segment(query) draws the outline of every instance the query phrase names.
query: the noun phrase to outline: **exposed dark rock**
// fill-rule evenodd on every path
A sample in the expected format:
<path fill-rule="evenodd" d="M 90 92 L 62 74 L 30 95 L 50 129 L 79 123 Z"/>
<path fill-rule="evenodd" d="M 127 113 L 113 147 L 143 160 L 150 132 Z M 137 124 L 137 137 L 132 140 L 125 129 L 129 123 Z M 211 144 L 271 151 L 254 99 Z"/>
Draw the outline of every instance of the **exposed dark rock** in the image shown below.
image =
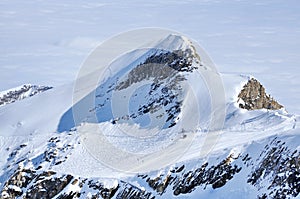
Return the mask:
<path fill-rule="evenodd" d="M 192 192 L 197 187 L 203 185 L 205 189 L 206 185 L 211 185 L 213 189 L 219 188 L 225 185 L 228 181 L 232 179 L 234 175 L 240 172 L 242 168 L 236 165 L 232 165 L 228 160 L 229 156 L 228 158 L 220 162 L 218 165 L 209 167 L 209 169 L 207 163 L 204 164 L 200 167 L 192 171 L 189 171 L 185 173 L 182 177 L 178 178 L 174 181 L 174 185 L 173 189 L 174 191 L 174 195 L 184 194 Z"/>
<path fill-rule="evenodd" d="M 171 183 L 174 178 L 173 176 L 169 175 L 165 176 L 167 177 L 161 176 L 157 177 L 153 179 L 148 178 L 146 181 L 147 181 L 150 187 L 158 193 L 162 195 L 165 191 L 165 190 Z"/>
<path fill-rule="evenodd" d="M 180 167 L 170 171 L 170 174 L 165 175 L 161 175 L 157 177 L 152 179 L 144 175 L 139 176 L 143 179 L 146 179 L 146 181 L 152 189 L 156 191 L 158 194 L 163 195 L 166 189 L 170 187 L 173 191 L 173 194 L 176 196 L 181 194 L 185 194 L 193 192 L 197 187 L 202 186 L 207 187 L 205 186 L 211 185 L 214 190 L 223 186 L 230 180 L 234 177 L 233 176 L 241 171 L 241 167 L 234 165 L 230 164 L 230 159 L 235 159 L 231 156 L 228 157 L 215 166 L 208 167 L 208 163 L 204 163 L 199 167 L 195 169 L 186 171 L 184 169 L 184 165 L 180 166 Z"/>
<path fill-rule="evenodd" d="M 79 198 L 80 197 L 80 193 L 72 192 L 71 192 L 67 194 L 63 194 L 56 198 L 59 199 L 70 199 Z"/>
<path fill-rule="evenodd" d="M 114 197 L 116 193 L 120 188 L 120 186 L 119 185 L 115 187 L 108 188 L 104 187 L 104 186 L 101 182 L 97 181 L 89 180 L 87 183 L 89 188 L 97 191 L 97 193 L 93 195 L 93 198 L 98 198 L 109 199 Z"/>
<path fill-rule="evenodd" d="M 52 87 L 45 86 L 29 85 L 23 85 L 22 87 L 15 90 L 11 90 L 0 96 L 0 106 L 12 103 L 18 100 L 21 100 L 27 97 L 31 97 L 39 93 L 52 89 Z"/>
<path fill-rule="evenodd" d="M 266 146 L 264 151 L 260 155 L 259 163 L 253 168 L 253 172 L 249 175 L 248 183 L 249 183 L 255 186 L 259 189 L 263 188 L 267 188 L 269 194 L 263 194 L 260 198 L 284 198 L 295 197 L 299 195 L 300 191 L 300 153 L 296 150 L 292 151 L 285 146 L 285 143 L 280 141 L 281 140 L 274 139 L 270 144 Z M 265 183 L 269 187 L 263 187 Z"/>
<path fill-rule="evenodd" d="M 213 189 L 218 189 L 224 186 L 240 172 L 242 168 L 249 167 L 251 172 L 245 181 L 257 188 L 259 192 L 258 198 L 287 198 L 299 196 L 300 190 L 300 155 L 298 151 L 289 149 L 284 142 L 274 139 L 270 144 L 266 146 L 264 151 L 260 154 L 258 159 L 251 158 L 251 154 L 246 154 L 235 157 L 231 155 L 214 165 L 210 165 L 206 163 L 188 169 L 185 165 L 178 166 L 166 173 L 154 178 L 150 177 L 146 174 L 136 176 L 145 181 L 153 189 L 148 189 L 144 190 L 133 185 L 129 182 L 117 181 L 117 184 L 111 187 L 105 187 L 100 179 L 94 179 L 82 178 L 66 174 L 58 174 L 57 172 L 49 170 L 17 168 L 8 178 L 0 191 L 1 198 L 5 199 L 10 198 L 49 198 L 56 197 L 61 199 L 76 198 L 80 197 L 84 198 L 88 195 L 92 198 L 116 198 L 120 199 L 131 198 L 138 198 L 151 199 L 157 196 L 164 198 L 166 192 L 173 191 L 174 196 L 191 193 L 197 189 L 205 189 L 209 186 Z M 73 186 L 78 187 L 78 191 L 73 191 L 65 192 L 67 186 Z M 54 137 L 49 140 L 49 143 L 57 143 L 61 141 L 58 137 Z M 52 146 L 48 145 L 48 147 L 57 148 L 56 144 Z"/>
<path fill-rule="evenodd" d="M 70 183 L 73 178 L 73 176 L 69 175 L 64 175 L 60 177 L 51 177 L 53 173 L 51 172 L 45 172 L 41 174 L 40 174 L 36 180 L 36 182 L 30 187 L 29 188 L 26 194 L 26 198 L 38 199 L 43 198 L 51 198 L 57 195 Z M 47 178 L 40 180 L 40 178 L 44 178 L 45 177 L 49 177 L 51 178 Z"/>
<path fill-rule="evenodd" d="M 17 169 L 16 171 L 9 179 L 5 184 L 3 189 L 1 190 L 1 194 L 3 198 L 14 198 L 22 195 L 26 198 L 38 199 L 39 198 L 50 198 L 56 195 L 62 191 L 67 185 L 73 177 L 70 175 L 64 175 L 61 177 L 55 177 L 56 172 L 51 171 L 43 172 L 38 175 L 36 171 L 32 169 Z M 22 188 L 27 189 L 26 193 L 23 193 Z"/>
<path fill-rule="evenodd" d="M 0 192 L 3 198 L 14 198 L 23 194 L 23 191 L 17 191 L 20 190 L 25 187 L 36 177 L 36 173 L 34 170 L 26 169 L 19 169 L 21 170 L 17 170 L 7 181 L 4 186 L 3 190 Z"/>
<path fill-rule="evenodd" d="M 129 72 L 127 78 L 115 85 L 115 90 L 123 90 L 135 83 L 146 80 L 153 80 L 152 84 L 147 97 L 148 99 L 147 103 L 142 104 L 137 110 L 129 115 L 125 115 L 120 118 L 116 118 L 113 120 L 113 124 L 117 123 L 120 120 L 127 120 L 131 118 L 134 119 L 148 113 L 153 113 L 158 111 L 164 107 L 166 114 L 166 123 L 170 124 L 166 127 L 171 127 L 176 124 L 176 118 L 181 110 L 181 105 L 182 101 L 178 98 L 182 91 L 180 82 L 187 80 L 186 79 L 183 74 L 177 72 L 191 72 L 197 68 L 192 63 L 195 58 L 190 49 L 183 51 L 179 50 L 172 52 L 162 52 L 152 55 L 145 60 L 145 62 L 138 65 Z M 114 85 L 110 86 L 112 90 Z M 98 106 L 102 108 L 102 105 Z"/>
<path fill-rule="evenodd" d="M 238 96 L 238 101 L 239 107 L 245 109 L 249 110 L 262 109 L 266 109 L 277 110 L 283 108 L 283 106 L 281 105 L 269 95 L 266 94 L 265 89 L 260 83 L 260 82 L 253 78 L 251 78 L 243 88 L 240 92 Z"/>
<path fill-rule="evenodd" d="M 116 199 L 153 199 L 154 197 L 155 196 L 151 196 L 151 193 L 144 190 L 142 190 L 132 185 L 128 184 L 124 184 L 122 190 L 117 194 Z"/>
<path fill-rule="evenodd" d="M 196 56 L 193 53 L 191 49 L 187 49 L 185 50 L 176 50 L 172 52 L 160 53 L 162 54 L 156 55 L 156 54 L 151 56 L 148 58 L 146 60 L 144 64 L 150 64 L 148 63 L 155 64 L 163 64 L 173 69 L 174 70 L 182 72 L 191 72 L 197 68 L 195 67 L 193 67 L 192 64 L 193 60 Z"/>

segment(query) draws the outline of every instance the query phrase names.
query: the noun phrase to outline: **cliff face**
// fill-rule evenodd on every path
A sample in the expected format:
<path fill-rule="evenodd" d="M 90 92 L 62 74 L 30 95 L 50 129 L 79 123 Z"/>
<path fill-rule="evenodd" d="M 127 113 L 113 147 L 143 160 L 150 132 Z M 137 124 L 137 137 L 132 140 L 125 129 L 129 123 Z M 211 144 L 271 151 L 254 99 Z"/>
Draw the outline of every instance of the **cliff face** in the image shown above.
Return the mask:
<path fill-rule="evenodd" d="M 238 101 L 239 107 L 245 109 L 249 110 L 264 109 L 277 110 L 282 108 L 284 107 L 280 104 L 269 95 L 266 94 L 265 89 L 259 81 L 253 78 L 251 78 L 243 88 L 240 92 L 238 96 Z"/>

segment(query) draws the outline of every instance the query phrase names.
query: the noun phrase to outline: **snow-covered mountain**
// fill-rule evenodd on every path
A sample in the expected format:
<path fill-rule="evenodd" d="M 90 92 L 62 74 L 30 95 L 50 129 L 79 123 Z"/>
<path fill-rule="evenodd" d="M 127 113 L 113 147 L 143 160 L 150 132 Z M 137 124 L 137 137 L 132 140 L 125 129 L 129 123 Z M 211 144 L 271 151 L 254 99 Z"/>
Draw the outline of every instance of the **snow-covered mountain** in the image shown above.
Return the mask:
<path fill-rule="evenodd" d="M 0 107 L 0 147 L 1 151 L 0 164 L 0 183 L 1 198 L 183 198 L 288 198 L 299 197 L 300 188 L 300 133 L 298 121 L 299 117 L 287 112 L 284 107 L 266 93 L 266 88 L 251 76 L 232 74 L 218 74 L 203 58 L 191 41 L 179 35 L 170 35 L 157 43 L 155 48 L 132 51 L 125 54 L 109 66 L 107 74 L 96 87 L 89 90 L 88 94 L 74 102 L 74 83 L 54 88 L 25 100 L 21 97 L 15 97 L 16 103 L 6 104 Z M 224 100 L 221 96 L 216 100 L 212 99 L 215 95 L 211 84 L 207 80 L 205 74 L 221 78 L 224 88 L 217 93 L 225 93 Z M 88 84 L 91 73 L 81 79 Z M 214 84 L 219 83 L 214 78 Z M 219 124 L 211 125 L 214 121 Z"/>
<path fill-rule="evenodd" d="M 52 88 L 52 87 L 47 86 L 43 86 L 26 84 L 26 85 L 19 86 L 19 87 L 0 92 L 0 106 L 2 106 L 6 104 L 12 103 L 16 101 L 21 100 L 26 98 L 31 97 L 39 93 L 43 92 Z"/>

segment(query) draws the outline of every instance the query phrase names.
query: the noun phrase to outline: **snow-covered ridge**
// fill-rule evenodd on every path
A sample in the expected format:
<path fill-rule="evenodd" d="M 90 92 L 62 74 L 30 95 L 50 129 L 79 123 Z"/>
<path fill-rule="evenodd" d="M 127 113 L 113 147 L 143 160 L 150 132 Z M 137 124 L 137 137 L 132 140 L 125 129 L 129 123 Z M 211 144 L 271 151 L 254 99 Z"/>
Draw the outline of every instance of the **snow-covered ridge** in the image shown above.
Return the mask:
<path fill-rule="evenodd" d="M 114 63 L 117 70 L 109 75 L 89 94 L 74 104 L 72 103 L 73 85 L 65 85 L 40 95 L 4 107 L 0 115 L 0 152 L 0 198 L 137 198 L 221 198 L 230 193 L 231 198 L 280 198 L 284 196 L 295 197 L 299 196 L 299 152 L 295 150 L 299 147 L 300 132 L 294 115 L 283 110 L 273 110 L 263 109 L 251 110 L 241 109 L 237 104 L 238 92 L 234 89 L 243 87 L 249 78 L 235 74 L 222 75 L 226 96 L 226 116 L 223 130 L 207 132 L 204 125 L 197 129 L 188 149 L 184 143 L 190 139 L 190 130 L 181 128 L 180 121 L 185 115 L 188 122 L 193 119 L 197 110 L 194 105 L 199 102 L 204 120 L 209 106 L 208 96 L 203 83 L 195 75 L 194 71 L 205 66 L 188 41 L 179 36 L 171 35 L 161 41 L 156 50 L 152 49 L 131 60 L 133 53 L 126 54 Z M 148 163 L 152 166 L 173 155 L 177 157 L 176 162 L 159 168 L 150 167 L 147 171 L 138 173 L 125 173 L 104 163 L 102 158 L 89 149 L 98 149 L 103 153 L 108 142 L 122 151 L 128 151 L 133 158 L 137 152 L 153 153 Z M 189 85 L 198 87 L 200 98 L 196 98 L 190 109 L 186 108 L 190 99 L 184 92 L 184 84 L 186 80 Z M 32 86 L 16 89 L 25 91 L 7 91 L 5 97 L 9 93 L 17 99 L 38 93 L 39 88 Z M 159 122 L 167 124 L 151 137 L 147 117 L 150 113 Z M 109 151 L 104 158 L 115 160 L 117 164 L 124 160 L 114 151 Z M 147 136 L 142 139 L 134 134 L 136 127 L 129 124 L 130 119 L 137 123 L 137 129 L 144 127 L 142 132 Z M 177 138 L 182 144 L 174 150 L 163 153 L 164 147 L 173 144 Z M 124 103 L 113 108 L 112 104 L 123 98 L 129 99 L 129 103 Z M 100 128 L 106 140 L 97 139 L 95 132 Z M 204 144 L 208 138 L 214 138 L 215 142 L 211 148 Z M 79 108 L 79 123 L 74 122 L 74 111 Z M 94 100 L 92 106 L 84 101 L 90 97 Z M 175 135 L 168 129 L 175 129 Z M 98 120 L 91 117 L 94 113 Z M 168 69 L 160 71 L 164 66 Z"/>
<path fill-rule="evenodd" d="M 297 141 L 292 140 L 299 140 L 299 131 L 295 130 L 288 134 L 293 129 L 291 117 L 279 111 L 268 112 L 261 110 L 243 112 L 237 107 L 232 105 L 234 101 L 229 101 L 230 108 L 228 116 L 234 108 L 234 116 L 227 119 L 226 127 L 234 126 L 233 129 L 224 129 L 216 154 L 206 158 L 199 156 L 199 149 L 186 155 L 185 160 L 174 165 L 161 170 L 132 176 L 122 177 L 115 173 L 113 178 L 104 178 L 99 172 L 99 163 L 94 158 L 86 158 L 89 156 L 79 138 L 76 128 L 58 134 L 54 131 L 44 135 L 38 134 L 28 139 L 21 139 L 0 137 L 1 148 L 5 162 L 2 162 L 2 169 L 0 191 L 2 198 L 38 198 L 42 197 L 49 198 L 83 198 L 104 197 L 120 199 L 133 197 L 144 198 L 159 198 L 186 197 L 190 198 L 209 197 L 219 198 L 233 189 L 232 198 L 240 198 L 247 190 L 247 197 L 253 198 L 266 195 L 272 198 L 286 196 L 294 197 L 298 195 L 297 187 L 299 183 L 294 173 L 300 165 L 296 161 L 300 154 L 293 149 L 297 148 Z M 227 81 L 241 78 L 236 75 L 227 75 L 222 78 Z M 235 84 L 226 83 L 227 89 L 234 90 Z M 52 92 L 46 97 L 57 98 L 57 92 Z M 278 159 L 284 167 L 275 166 Z M 276 119 L 272 121 L 272 117 L 281 118 L 281 122 Z M 44 96 L 37 96 L 42 102 Z M 93 168 L 83 166 L 84 162 Z M 242 122 L 249 126 L 244 129 Z M 282 132 L 288 135 L 276 135 Z M 34 107 L 38 104 L 34 103 L 30 106 Z M 236 85 L 246 80 L 242 79 Z M 282 190 L 282 185 L 287 188 Z M 274 127 L 279 125 L 279 129 Z"/>
<path fill-rule="evenodd" d="M 171 34 L 157 43 L 154 48 L 140 51 L 136 50 L 123 55 L 116 60 L 108 67 L 110 72 L 92 93 L 96 96 L 94 107 L 89 107 L 89 112 L 87 112 L 85 117 L 80 106 L 86 106 L 84 99 L 77 103 L 74 107 L 80 109 L 80 121 L 92 121 L 84 118 L 92 118 L 90 114 L 96 114 L 98 122 L 114 121 L 112 123 L 122 122 L 132 120 L 144 126 L 149 120 L 149 116 L 165 123 L 164 128 L 174 126 L 183 106 L 184 101 L 189 101 L 188 97 L 184 96 L 188 93 L 182 92 L 184 87 L 188 84 L 192 87 L 200 73 L 196 73 L 198 69 L 202 67 L 201 61 L 194 48 L 191 42 L 182 36 Z M 205 83 L 200 80 L 197 87 L 193 90 L 207 89 Z M 207 101 L 209 97 L 207 93 L 201 97 Z M 163 114 L 163 109 L 166 109 L 168 113 Z M 87 82 L 82 81 L 81 85 Z M 137 88 L 143 85 L 143 88 Z"/>
<path fill-rule="evenodd" d="M 162 170 L 139 174 L 134 176 L 105 178 L 100 176 L 88 177 L 76 174 L 62 172 L 59 168 L 66 166 L 71 156 L 77 156 L 75 164 L 80 174 L 85 168 L 78 168 L 82 160 L 83 154 L 78 153 L 78 149 L 84 148 L 75 130 L 57 135 L 54 135 L 48 140 L 39 146 L 33 153 L 28 151 L 31 143 L 25 143 L 15 148 L 7 148 L 9 155 L 6 174 L 2 174 L 2 179 L 6 179 L 0 186 L 0 193 L 3 198 L 62 198 L 66 197 L 73 198 L 82 198 L 105 197 L 118 199 L 135 197 L 142 198 L 165 198 L 180 197 L 197 198 L 201 196 L 209 196 L 213 193 L 217 199 L 229 191 L 234 191 L 231 198 L 239 198 L 247 190 L 247 197 L 251 198 L 265 195 L 269 198 L 284 197 L 284 196 L 295 197 L 299 194 L 299 177 L 298 173 L 300 153 L 295 148 L 295 141 L 299 141 L 299 132 L 294 134 L 273 136 L 267 139 L 252 143 L 245 147 L 242 152 L 237 146 L 230 150 L 226 150 L 216 156 L 212 156 L 207 159 L 197 159 L 175 164 Z M 38 141 L 38 137 L 33 140 Z"/>
<path fill-rule="evenodd" d="M 53 87 L 46 86 L 34 85 L 28 84 L 27 84 L 14 88 L 4 91 L 0 92 L 0 106 L 4 106 L 3 105 L 12 103 L 16 101 L 21 100 L 26 98 L 31 97 L 39 93 L 43 92 L 52 88 Z"/>

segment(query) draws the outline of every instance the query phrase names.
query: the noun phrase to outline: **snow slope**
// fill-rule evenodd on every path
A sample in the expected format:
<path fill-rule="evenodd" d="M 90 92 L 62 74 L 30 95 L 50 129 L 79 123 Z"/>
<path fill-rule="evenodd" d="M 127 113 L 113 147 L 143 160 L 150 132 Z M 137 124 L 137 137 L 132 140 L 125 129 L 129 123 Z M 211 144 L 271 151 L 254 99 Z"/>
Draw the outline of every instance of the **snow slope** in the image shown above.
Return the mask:
<path fill-rule="evenodd" d="M 161 41 L 160 49 L 167 45 L 169 51 L 153 50 L 138 52 L 139 57 L 135 63 L 129 59 L 135 52 L 126 54 L 116 62 L 119 70 L 99 83 L 98 87 L 92 88 L 88 94 L 74 103 L 73 99 L 74 83 L 61 86 L 20 101 L 0 107 L 0 147 L 1 151 L 0 168 L 0 187 L 2 191 L 2 197 L 6 197 L 12 190 L 20 196 L 36 192 L 30 185 L 15 186 L 11 175 L 24 175 L 34 180 L 30 183 L 42 183 L 54 178 L 56 183 L 68 183 L 59 194 L 81 193 L 80 198 L 86 198 L 98 193 L 93 187 L 105 188 L 110 193 L 116 189 L 119 199 L 127 194 L 143 194 L 146 199 L 149 194 L 158 198 L 170 198 L 176 195 L 181 198 L 196 198 L 200 196 L 214 198 L 224 198 L 225 193 L 231 193 L 232 198 L 250 198 L 261 196 L 266 193 L 271 197 L 275 190 L 279 190 L 282 184 L 272 184 L 272 179 L 282 175 L 291 180 L 294 174 L 288 171 L 297 164 L 285 165 L 284 169 L 278 169 L 271 158 L 284 162 L 291 162 L 300 157 L 294 150 L 299 148 L 299 117 L 283 109 L 274 111 L 268 110 L 245 111 L 238 108 L 236 103 L 238 92 L 250 77 L 236 74 L 221 74 L 225 94 L 225 120 L 223 129 L 213 128 L 209 129 L 208 121 L 215 112 L 212 108 L 212 103 L 206 85 L 194 76 L 193 71 L 200 69 L 204 71 L 209 70 L 209 66 L 201 65 L 201 53 L 199 59 L 192 50 L 182 57 L 191 56 L 192 60 L 186 67 L 176 68 L 175 59 L 170 62 L 161 62 L 165 65 L 169 64 L 172 69 L 164 78 L 160 79 L 162 88 L 173 86 L 171 79 L 177 75 L 185 76 L 184 80 L 176 82 L 178 87 L 172 88 L 173 93 L 179 93 L 172 102 L 164 106 L 165 110 L 155 109 L 152 113 L 144 112 L 135 119 L 136 124 L 132 125 L 126 118 L 118 119 L 126 112 L 135 113 L 139 111 L 134 107 L 138 104 L 146 105 L 151 102 L 149 90 L 154 92 L 154 97 L 164 94 L 162 90 L 151 87 L 157 76 L 153 75 L 138 81 L 130 78 L 130 73 L 135 69 L 154 62 L 157 57 L 164 57 L 177 50 L 184 52 L 192 46 L 184 37 L 172 35 Z M 116 92 L 117 96 L 131 97 L 129 101 L 129 110 L 114 113 L 113 107 L 104 103 L 114 103 L 110 92 Z M 174 123 L 167 123 L 168 117 L 159 117 L 158 121 L 149 125 L 147 117 L 155 117 L 157 112 L 161 114 L 181 100 L 180 111 L 171 115 Z M 299 182 L 297 175 L 291 185 L 284 180 L 293 192 L 289 196 L 297 196 L 299 192 L 293 186 Z M 204 113 L 204 117 L 193 121 L 194 112 Z M 94 104 L 86 103 L 90 96 L 95 97 Z M 117 93 L 134 87 L 135 92 Z M 164 99 L 169 99 L 173 95 L 163 95 Z M 139 75 L 149 74 L 144 72 L 134 74 Z M 161 121 L 168 124 L 160 127 Z M 277 172 L 270 174 L 269 168 Z M 194 88 L 192 96 L 188 91 Z M 90 79 L 90 75 L 81 78 Z M 199 109 L 194 109 L 198 102 Z M 254 173 L 265 173 L 259 176 Z M 187 81 L 189 87 L 184 87 Z M 126 84 L 127 80 L 133 84 Z M 286 194 L 282 191 L 277 194 Z M 138 86 L 140 81 L 142 86 Z"/>

